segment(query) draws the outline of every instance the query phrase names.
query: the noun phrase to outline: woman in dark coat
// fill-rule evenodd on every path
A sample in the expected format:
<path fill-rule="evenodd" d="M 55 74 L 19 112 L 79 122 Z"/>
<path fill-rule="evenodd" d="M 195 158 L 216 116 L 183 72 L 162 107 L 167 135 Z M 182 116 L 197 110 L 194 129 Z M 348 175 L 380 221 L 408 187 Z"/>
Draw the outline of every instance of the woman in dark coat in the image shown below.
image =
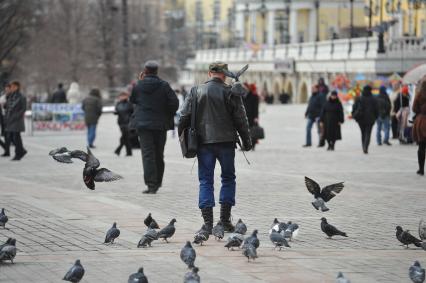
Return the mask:
<path fill-rule="evenodd" d="M 132 149 L 130 141 L 130 137 L 129 124 L 130 118 L 133 112 L 133 107 L 129 100 L 129 93 L 124 92 L 119 95 L 119 100 L 116 105 L 114 114 L 118 115 L 117 122 L 120 128 L 121 134 L 120 141 L 119 145 L 115 151 L 115 154 L 119 156 L 122 149 L 124 145 L 126 149 L 126 156 L 132 156 Z"/>
<path fill-rule="evenodd" d="M 415 112 L 416 116 L 413 127 L 413 137 L 414 141 L 418 143 L 418 161 L 419 169 L 416 173 L 422 176 L 424 175 L 425 156 L 426 148 L 426 75 L 419 84 L 416 96 L 414 100 L 413 107 L 413 111 Z"/>
<path fill-rule="evenodd" d="M 324 130 L 324 138 L 327 142 L 328 146 L 327 150 L 334 150 L 336 140 L 341 140 L 341 131 L 340 126 L 344 121 L 344 116 L 343 107 L 341 103 L 338 98 L 338 95 L 336 91 L 332 91 L 328 99 L 323 108 L 321 113 L 320 120 L 322 126 Z"/>
<path fill-rule="evenodd" d="M 246 96 L 245 96 L 243 100 L 246 111 L 247 119 L 248 117 L 249 127 L 251 128 L 256 125 L 258 125 L 259 107 L 259 96 L 257 93 L 256 88 L 254 84 L 250 85 L 249 84 L 245 84 L 245 86 L 248 90 L 248 92 Z M 257 140 L 256 139 L 252 139 L 252 146 L 253 144 L 252 150 L 255 150 L 255 146 L 257 142 Z"/>

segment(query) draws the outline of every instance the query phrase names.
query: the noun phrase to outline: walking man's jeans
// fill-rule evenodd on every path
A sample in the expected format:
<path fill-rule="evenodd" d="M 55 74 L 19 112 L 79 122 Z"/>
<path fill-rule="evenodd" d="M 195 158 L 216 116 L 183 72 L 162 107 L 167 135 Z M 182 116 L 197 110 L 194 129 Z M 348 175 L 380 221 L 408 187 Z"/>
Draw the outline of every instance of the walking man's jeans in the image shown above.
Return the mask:
<path fill-rule="evenodd" d="M 147 187 L 157 191 L 162 185 L 162 183 L 165 166 L 164 159 L 164 148 L 166 143 L 167 135 L 167 131 L 159 130 L 155 130 L 139 129 L 138 134 L 141 148 L 143 168 L 144 172 L 144 180 Z"/>
<path fill-rule="evenodd" d="M 87 136 L 88 144 L 89 146 L 93 146 L 94 141 L 96 137 L 96 124 L 89 124 L 91 125 L 87 125 Z"/>
<path fill-rule="evenodd" d="M 361 132 L 362 145 L 364 152 L 368 152 L 368 148 L 370 143 L 371 134 L 372 130 L 374 124 L 371 124 L 359 123 L 359 125 Z"/>
<path fill-rule="evenodd" d="M 321 138 L 321 133 L 320 128 L 319 119 L 313 119 L 309 118 L 307 119 L 306 134 L 306 145 L 310 146 L 311 144 L 312 146 L 312 138 L 311 131 L 314 124 L 315 123 L 317 124 L 317 128 L 320 140 Z"/>
<path fill-rule="evenodd" d="M 380 118 L 380 116 L 377 120 L 377 129 L 376 136 L 377 144 L 382 144 L 382 138 L 381 133 L 383 129 L 384 132 L 384 138 L 383 142 L 385 143 L 389 142 L 390 123 L 390 118 L 388 117 L 384 118 Z"/>
<path fill-rule="evenodd" d="M 199 208 L 202 209 L 208 207 L 215 207 L 214 190 L 214 173 L 216 161 L 217 159 L 221 167 L 221 181 L 222 185 L 221 187 L 219 203 L 224 204 L 235 205 L 235 201 L 236 181 L 234 160 L 235 160 L 235 143 L 218 143 L 214 144 L 206 144 L 200 145 L 197 153 L 198 163 L 198 171 L 200 187 L 199 188 Z"/>

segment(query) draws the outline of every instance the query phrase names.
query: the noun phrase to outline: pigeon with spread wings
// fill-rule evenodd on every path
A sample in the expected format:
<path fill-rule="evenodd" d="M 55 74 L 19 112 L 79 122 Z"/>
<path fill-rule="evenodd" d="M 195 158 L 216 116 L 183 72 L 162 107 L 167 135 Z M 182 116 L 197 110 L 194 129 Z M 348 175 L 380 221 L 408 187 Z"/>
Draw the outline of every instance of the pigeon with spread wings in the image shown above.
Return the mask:
<path fill-rule="evenodd" d="M 315 209 L 319 210 L 321 207 L 321 211 L 325 212 L 329 210 L 329 208 L 324 204 L 329 201 L 339 193 L 341 192 L 344 187 L 343 182 L 338 183 L 330 185 L 327 186 L 321 189 L 318 183 L 317 183 L 313 180 L 307 177 L 305 177 L 305 184 L 309 192 L 313 195 L 315 199 L 312 203 Z"/>

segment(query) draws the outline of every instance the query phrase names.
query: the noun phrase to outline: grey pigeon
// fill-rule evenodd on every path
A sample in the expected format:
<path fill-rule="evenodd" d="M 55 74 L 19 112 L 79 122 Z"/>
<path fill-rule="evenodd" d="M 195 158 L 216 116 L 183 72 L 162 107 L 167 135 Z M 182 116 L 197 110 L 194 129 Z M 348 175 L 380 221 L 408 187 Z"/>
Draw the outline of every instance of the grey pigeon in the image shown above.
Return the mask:
<path fill-rule="evenodd" d="M 313 180 L 305 176 L 305 184 L 309 192 L 314 196 L 315 200 L 312 204 L 313 205 L 315 209 L 319 210 L 321 207 L 321 211 L 325 212 L 329 210 L 325 204 L 325 203 L 329 201 L 339 193 L 341 192 L 344 187 L 343 182 L 338 183 L 327 186 L 321 189 L 318 183 L 317 183 Z"/>
<path fill-rule="evenodd" d="M 4 243 L 0 245 L 0 250 L 5 246 L 10 244 L 12 240 L 12 238 L 8 238 L 5 243 Z"/>
<path fill-rule="evenodd" d="M 245 245 L 243 248 L 243 255 L 247 257 L 249 263 L 250 259 L 254 260 L 258 257 L 256 249 L 257 249 L 254 245 L 250 243 L 250 244 Z"/>
<path fill-rule="evenodd" d="M 426 251 L 426 242 L 422 242 L 421 245 L 421 247 L 424 248 L 422 249 Z"/>
<path fill-rule="evenodd" d="M 238 233 L 242 235 L 245 235 L 247 231 L 247 227 L 245 223 L 240 219 L 239 219 L 235 226 L 235 228 L 234 233 Z"/>
<path fill-rule="evenodd" d="M 61 147 L 50 151 L 49 154 L 51 156 L 57 155 L 60 154 L 68 153 L 70 151 L 65 147 Z"/>
<path fill-rule="evenodd" d="M 252 236 L 247 237 L 244 241 L 243 249 L 244 249 L 246 245 L 252 245 L 257 249 L 259 247 L 260 243 L 258 237 L 257 239 L 258 230 L 254 230 L 251 235 Z"/>
<path fill-rule="evenodd" d="M 194 240 L 193 243 L 203 245 L 203 242 L 207 241 L 209 238 L 209 232 L 206 225 L 204 223 L 202 227 L 199 231 L 196 232 L 194 236 Z"/>
<path fill-rule="evenodd" d="M 289 220 L 287 228 L 284 231 L 284 237 L 292 241 L 292 239 L 297 237 L 299 229 L 299 228 L 298 224 L 294 223 L 293 223 L 290 221 Z"/>
<path fill-rule="evenodd" d="M 10 242 L 2 246 L 1 250 L 0 251 L 0 262 L 3 261 L 10 260 L 12 264 L 17 252 L 16 245 L 16 239 L 11 239 Z"/>
<path fill-rule="evenodd" d="M 3 208 L 2 208 L 0 214 L 0 227 L 1 225 L 4 229 L 5 227 L 5 226 L 8 221 L 8 217 L 5 213 L 5 209 Z"/>
<path fill-rule="evenodd" d="M 289 247 L 290 249 L 290 246 L 287 241 L 283 235 L 275 231 L 272 231 L 270 235 L 270 239 L 273 244 L 275 245 L 274 249 L 276 249 L 278 246 L 279 248 L 280 251 L 284 245 L 284 247 Z"/>
<path fill-rule="evenodd" d="M 228 77 L 235 79 L 235 81 L 239 81 L 239 77 L 248 69 L 249 65 L 247 65 L 249 64 L 245 65 L 242 69 L 235 73 L 228 70 L 224 70 L 224 74 Z"/>
<path fill-rule="evenodd" d="M 197 267 L 193 267 L 191 271 L 187 272 L 184 277 L 184 283 L 200 283 L 200 276 L 198 274 L 199 268 Z"/>
<path fill-rule="evenodd" d="M 233 248 L 236 247 L 240 247 L 242 244 L 244 240 L 244 236 L 238 233 L 233 233 L 232 235 L 231 233 L 226 244 L 225 243 L 225 247 L 229 250 L 229 249 L 234 250 Z"/>
<path fill-rule="evenodd" d="M 415 261 L 413 265 L 409 267 L 409 276 L 412 282 L 417 283 L 423 283 L 425 280 L 425 269 L 421 267 L 419 261 Z"/>
<path fill-rule="evenodd" d="M 167 239 L 172 237 L 174 234 L 176 230 L 174 224 L 176 221 L 176 219 L 174 217 L 167 226 L 166 226 L 158 232 L 158 239 L 162 239 L 166 241 L 168 243 Z"/>
<path fill-rule="evenodd" d="M 410 234 L 408 230 L 404 231 L 401 226 L 397 226 L 396 229 L 396 238 L 404 245 L 408 248 L 408 245 L 412 244 L 416 246 L 417 247 L 422 247 L 421 243 L 423 242 L 419 239 Z"/>
<path fill-rule="evenodd" d="M 148 283 L 148 279 L 147 278 L 144 274 L 143 269 L 143 267 L 140 267 L 138 270 L 138 272 L 131 274 L 128 279 L 128 283 Z"/>
<path fill-rule="evenodd" d="M 160 228 L 158 224 L 152 217 L 151 213 L 150 212 L 146 218 L 145 217 L 144 224 L 148 227 L 150 227 L 151 223 L 153 223 L 153 227 L 154 229 L 158 229 Z"/>
<path fill-rule="evenodd" d="M 143 247 L 151 246 L 151 244 L 153 241 L 158 239 L 158 235 L 157 231 L 153 228 L 155 226 L 152 222 L 150 226 L 140 240 L 137 246 L 138 248 Z"/>
<path fill-rule="evenodd" d="M 224 227 L 221 221 L 219 220 L 216 226 L 213 227 L 212 232 L 212 233 L 216 240 L 220 240 L 223 239 L 224 235 Z"/>
<path fill-rule="evenodd" d="M 180 255 L 181 260 L 189 267 L 187 268 L 191 268 L 195 267 L 194 264 L 196 257 L 196 252 L 189 241 L 187 241 L 185 245 L 181 250 Z"/>
<path fill-rule="evenodd" d="M 332 236 L 337 236 L 337 235 L 345 237 L 348 237 L 346 233 L 341 231 L 334 226 L 328 223 L 326 218 L 322 216 L 321 221 L 321 230 L 330 238 L 334 237 Z"/>
<path fill-rule="evenodd" d="M 336 283 L 350 283 L 350 280 L 344 277 L 342 272 L 339 272 L 336 279 Z"/>
<path fill-rule="evenodd" d="M 279 233 L 286 230 L 288 226 L 288 224 L 287 223 L 278 221 L 278 220 L 279 219 L 275 218 L 272 223 L 271 228 L 269 232 L 270 234 L 273 231 L 275 231 Z"/>
<path fill-rule="evenodd" d="M 65 275 L 63 278 L 64 281 L 68 281 L 74 283 L 78 283 L 83 278 L 85 271 L 82 265 L 81 264 L 79 259 L 77 259 L 74 264 Z"/>
<path fill-rule="evenodd" d="M 422 219 L 419 224 L 419 238 L 423 241 L 425 241 L 426 239 L 426 222 Z"/>
<path fill-rule="evenodd" d="M 104 243 L 108 243 L 113 244 L 115 239 L 119 237 L 120 233 L 120 231 L 116 226 L 116 222 L 114 222 L 112 226 L 107 232 Z"/>

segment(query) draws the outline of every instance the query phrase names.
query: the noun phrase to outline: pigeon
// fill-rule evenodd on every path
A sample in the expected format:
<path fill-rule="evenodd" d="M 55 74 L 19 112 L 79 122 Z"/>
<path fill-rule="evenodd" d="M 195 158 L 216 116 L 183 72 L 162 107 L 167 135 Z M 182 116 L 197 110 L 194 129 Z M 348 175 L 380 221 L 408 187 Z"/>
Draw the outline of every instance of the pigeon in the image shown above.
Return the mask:
<path fill-rule="evenodd" d="M 419 239 L 410 234 L 408 230 L 404 231 L 401 226 L 397 226 L 396 229 L 396 238 L 404 245 L 408 248 L 408 245 L 412 244 L 416 246 L 417 247 L 422 247 L 421 243 L 423 242 Z"/>
<path fill-rule="evenodd" d="M 174 224 L 176 221 L 176 219 L 174 217 L 167 226 L 166 226 L 158 232 L 158 239 L 162 239 L 166 241 L 168 243 L 167 239 L 172 237 L 174 234 L 176 230 Z M 153 224 L 154 225 L 157 223 Z M 152 223 L 154 223 L 153 221 Z"/>
<path fill-rule="evenodd" d="M 252 236 L 247 237 L 244 241 L 243 250 L 246 246 L 250 245 L 252 245 L 257 249 L 259 247 L 260 243 L 258 237 L 257 239 L 258 230 L 254 230 L 251 235 Z"/>
<path fill-rule="evenodd" d="M 83 170 L 83 180 L 87 188 L 91 190 L 95 190 L 95 182 L 110 182 L 122 179 L 123 177 L 105 168 L 98 169 L 100 163 L 98 159 L 94 156 L 88 146 L 87 148 L 87 153 L 80 150 L 70 151 L 65 152 L 52 155 L 53 159 L 61 163 L 72 163 L 72 158 L 77 158 L 85 162 L 85 166 Z M 57 151 L 62 152 L 58 148 Z M 51 153 L 56 151 L 52 150 Z"/>
<path fill-rule="evenodd" d="M 412 282 L 417 283 L 423 283 L 425 280 L 425 269 L 421 267 L 420 263 L 417 261 L 415 261 L 413 265 L 409 267 L 409 276 Z"/>
<path fill-rule="evenodd" d="M 184 279 L 184 283 L 200 283 L 200 276 L 198 274 L 199 268 L 197 267 L 193 267 L 192 270 L 186 273 Z"/>
<path fill-rule="evenodd" d="M 245 247 L 243 247 L 243 255 L 247 257 L 249 263 L 250 259 L 254 260 L 258 257 L 257 254 L 256 248 L 253 244 L 249 243 L 250 244 L 245 245 Z"/>
<path fill-rule="evenodd" d="M 290 221 L 289 220 L 287 228 L 284 231 L 284 237 L 292 241 L 292 239 L 297 237 L 299 229 L 299 228 L 298 224 L 294 223 L 293 223 Z"/>
<path fill-rule="evenodd" d="M 230 247 L 233 252 L 234 249 L 232 248 L 236 247 L 240 247 L 244 240 L 244 236 L 238 233 L 232 233 L 228 238 L 228 240 L 225 246 L 229 251 Z"/>
<path fill-rule="evenodd" d="M 79 259 L 77 259 L 74 264 L 69 270 L 63 278 L 64 281 L 68 281 L 74 283 L 78 283 L 83 278 L 85 271 L 82 265 L 81 264 Z"/>
<path fill-rule="evenodd" d="M 153 241 L 158 239 L 158 234 L 154 228 L 155 225 L 152 222 L 150 226 L 148 229 L 142 237 L 139 242 L 137 246 L 138 248 L 143 247 L 151 246 L 151 244 Z"/>
<path fill-rule="evenodd" d="M 1 227 L 6 228 L 5 226 L 8 221 L 8 217 L 5 213 L 5 209 L 3 208 L 2 208 L 0 214 L 0 226 L 3 226 Z"/>
<path fill-rule="evenodd" d="M 209 232 L 206 225 L 204 223 L 202 227 L 199 231 L 197 231 L 194 237 L 194 239 L 193 243 L 202 245 L 203 243 L 209 239 Z"/>
<path fill-rule="evenodd" d="M 425 223 L 423 219 L 422 219 L 419 224 L 419 238 L 423 241 L 425 241 L 426 239 L 426 221 Z"/>
<path fill-rule="evenodd" d="M 336 283 L 350 283 L 350 280 L 344 277 L 342 272 L 339 272 L 336 279 Z"/>
<path fill-rule="evenodd" d="M 275 248 L 279 247 L 280 252 L 283 246 L 286 247 L 290 248 L 290 246 L 287 241 L 285 237 L 281 234 L 275 231 L 272 231 L 271 235 L 270 233 L 270 238 L 271 242 L 275 245 L 274 249 L 277 249 Z"/>
<path fill-rule="evenodd" d="M 224 70 L 224 74 L 228 77 L 233 78 L 231 79 L 235 79 L 235 81 L 239 81 L 239 77 L 248 69 L 249 65 L 247 65 L 249 64 L 245 65 L 242 69 L 235 73 L 232 72 L 228 70 Z"/>
<path fill-rule="evenodd" d="M 422 242 L 421 245 L 421 247 L 424 248 L 422 249 L 426 251 L 426 242 Z"/>
<path fill-rule="evenodd" d="M 326 218 L 322 216 L 321 221 L 321 230 L 330 238 L 337 235 L 345 237 L 348 237 L 346 233 L 339 230 L 334 226 L 328 223 Z"/>
<path fill-rule="evenodd" d="M 284 222 L 279 222 L 277 218 L 275 218 L 271 226 L 269 233 L 272 233 L 272 231 L 277 231 L 275 232 L 281 233 L 281 232 L 286 230 L 288 226 L 288 224 Z"/>
<path fill-rule="evenodd" d="M 194 264 L 196 257 L 196 252 L 189 241 L 187 241 L 185 245 L 181 250 L 180 257 L 183 262 L 189 267 L 187 268 L 193 268 L 195 267 Z"/>
<path fill-rule="evenodd" d="M 12 238 L 8 238 L 5 243 L 0 245 L 0 250 L 5 246 L 10 244 L 12 240 Z"/>
<path fill-rule="evenodd" d="M 140 267 L 137 272 L 130 275 L 128 279 L 128 283 L 148 283 L 148 279 L 147 278 L 144 274 L 143 269 L 143 267 Z"/>
<path fill-rule="evenodd" d="M 49 154 L 50 156 L 54 156 L 56 155 L 68 153 L 70 151 L 65 147 L 61 147 L 50 151 Z"/>
<path fill-rule="evenodd" d="M 116 222 L 114 222 L 113 225 L 107 232 L 104 243 L 108 243 L 113 244 L 115 239 L 119 237 L 120 233 L 120 231 L 117 227 L 116 229 Z"/>
<path fill-rule="evenodd" d="M 10 260 L 12 264 L 17 252 L 16 245 L 16 239 L 12 239 L 9 241 L 10 242 L 3 245 L 0 251 L 0 262 L 8 260 Z"/>
<path fill-rule="evenodd" d="M 245 235 L 247 231 L 247 227 L 245 223 L 240 219 L 239 219 L 235 226 L 235 228 L 234 233 L 238 233 L 242 235 Z"/>
<path fill-rule="evenodd" d="M 153 227 L 154 229 L 158 229 L 160 228 L 157 222 L 152 218 L 152 217 L 150 212 L 146 218 L 145 217 L 144 224 L 148 227 L 150 227 L 150 224 L 153 223 Z"/>
<path fill-rule="evenodd" d="M 316 201 L 312 202 L 313 207 L 319 211 L 320 207 L 322 212 L 326 212 L 330 209 L 326 207 L 325 203 L 329 201 L 339 193 L 341 192 L 344 187 L 343 182 L 338 183 L 327 186 L 321 189 L 318 183 L 317 183 L 313 180 L 305 176 L 305 184 L 309 192 L 313 195 L 314 195 L 315 200 Z"/>
<path fill-rule="evenodd" d="M 212 234 L 213 234 L 216 240 L 220 240 L 223 239 L 224 235 L 224 227 L 221 221 L 219 220 L 216 226 L 214 226 L 212 230 Z"/>

